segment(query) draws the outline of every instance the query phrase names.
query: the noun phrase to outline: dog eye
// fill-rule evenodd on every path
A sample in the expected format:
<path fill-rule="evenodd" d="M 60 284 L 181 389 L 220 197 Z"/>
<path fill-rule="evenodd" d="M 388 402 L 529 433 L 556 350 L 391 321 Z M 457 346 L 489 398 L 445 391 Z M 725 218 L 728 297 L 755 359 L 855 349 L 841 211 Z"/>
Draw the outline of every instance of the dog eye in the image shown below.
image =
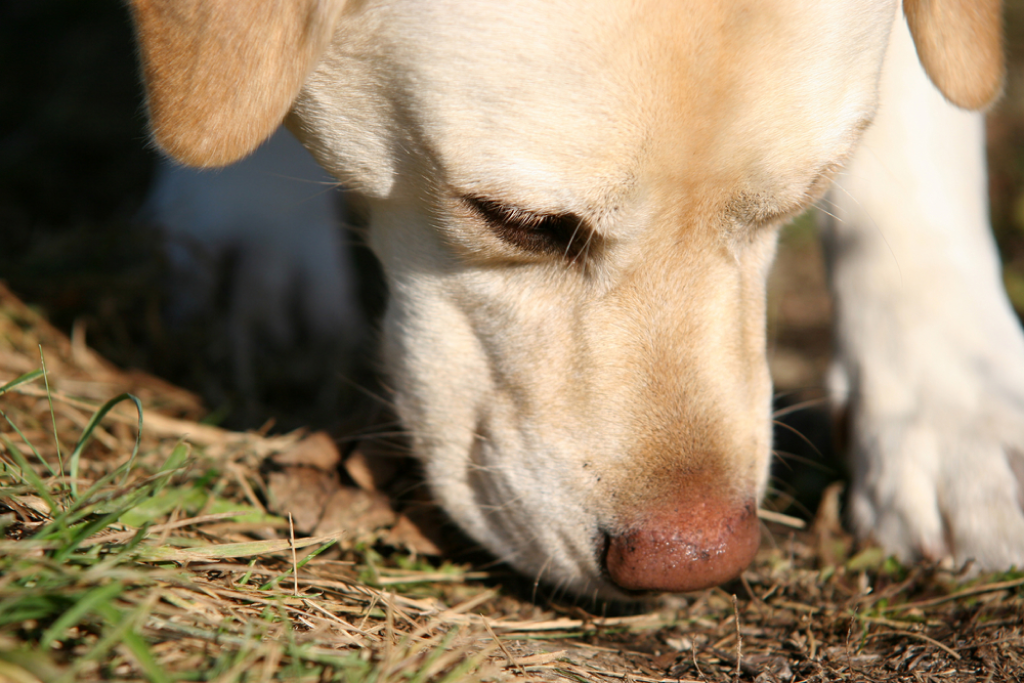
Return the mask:
<path fill-rule="evenodd" d="M 561 256 L 574 263 L 582 256 L 589 254 L 600 239 L 581 217 L 572 213 L 550 214 L 529 212 L 494 201 L 477 197 L 467 197 L 463 199 L 475 214 L 481 217 L 501 240 L 522 250 L 540 254 Z"/>

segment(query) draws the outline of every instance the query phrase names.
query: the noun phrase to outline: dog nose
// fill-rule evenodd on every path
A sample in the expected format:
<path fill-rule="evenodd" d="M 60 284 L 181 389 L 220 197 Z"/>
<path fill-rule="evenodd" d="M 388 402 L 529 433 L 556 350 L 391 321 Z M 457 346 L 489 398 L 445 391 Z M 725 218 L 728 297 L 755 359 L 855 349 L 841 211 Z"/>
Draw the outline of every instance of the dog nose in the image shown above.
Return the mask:
<path fill-rule="evenodd" d="M 640 524 L 618 535 L 609 535 L 604 560 L 608 575 L 618 587 L 632 591 L 684 592 L 708 588 L 737 577 L 752 561 L 760 543 L 760 530 L 754 502 L 736 503 L 710 498 L 698 497 L 671 503 L 658 509 Z"/>

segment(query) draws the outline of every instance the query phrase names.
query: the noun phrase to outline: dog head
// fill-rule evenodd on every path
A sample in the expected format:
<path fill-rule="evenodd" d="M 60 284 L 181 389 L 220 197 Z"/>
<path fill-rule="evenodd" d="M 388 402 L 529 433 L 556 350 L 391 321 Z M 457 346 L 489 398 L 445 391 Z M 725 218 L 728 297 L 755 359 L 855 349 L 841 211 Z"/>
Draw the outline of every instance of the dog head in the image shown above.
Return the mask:
<path fill-rule="evenodd" d="M 398 406 L 435 493 L 454 520 L 492 551 L 525 572 L 578 593 L 617 597 L 631 590 L 692 590 L 732 578 L 749 563 L 759 543 L 756 506 L 765 486 L 770 450 L 770 384 L 765 355 L 765 284 L 779 224 L 819 197 L 874 116 L 880 67 L 896 7 L 886 0 L 778 0 L 439 2 L 306 1 L 268 3 L 221 0 L 134 0 L 155 139 L 187 164 L 224 164 L 251 151 L 283 118 L 325 167 L 367 199 L 372 247 L 383 263 L 392 297 L 385 319 L 384 351 Z M 1001 81 L 998 41 L 998 10 L 937 1 L 952 17 L 910 11 L 924 62 L 948 96 L 974 106 L 993 98 Z M 996 57 L 977 56 L 967 31 L 980 32 Z M 959 46 L 964 59 L 941 59 Z"/>

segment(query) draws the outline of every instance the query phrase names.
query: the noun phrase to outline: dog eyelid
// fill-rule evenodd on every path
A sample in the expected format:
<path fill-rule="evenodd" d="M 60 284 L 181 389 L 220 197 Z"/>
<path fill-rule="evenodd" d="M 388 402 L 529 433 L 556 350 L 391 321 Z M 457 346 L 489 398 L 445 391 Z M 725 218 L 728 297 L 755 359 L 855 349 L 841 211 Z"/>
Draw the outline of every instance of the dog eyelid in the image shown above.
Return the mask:
<path fill-rule="evenodd" d="M 560 256 L 573 263 L 592 252 L 600 239 L 584 218 L 574 213 L 537 213 L 506 205 L 494 200 L 473 196 L 467 196 L 462 199 L 473 213 L 482 219 L 501 240 L 522 250 L 538 254 Z"/>

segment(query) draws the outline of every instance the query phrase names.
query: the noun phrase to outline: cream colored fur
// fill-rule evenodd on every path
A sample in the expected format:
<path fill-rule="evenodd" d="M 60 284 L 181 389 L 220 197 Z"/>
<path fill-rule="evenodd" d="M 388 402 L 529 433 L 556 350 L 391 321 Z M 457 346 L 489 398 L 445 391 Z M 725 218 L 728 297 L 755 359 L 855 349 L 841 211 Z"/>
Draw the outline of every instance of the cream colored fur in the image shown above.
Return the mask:
<path fill-rule="evenodd" d="M 910 37 L 902 27 L 895 35 L 882 77 L 882 104 L 876 122 L 832 192 L 828 236 L 833 288 L 838 302 L 836 326 L 837 357 L 832 380 L 834 397 L 850 409 L 850 444 L 855 460 L 851 513 L 856 527 L 908 561 L 922 556 L 997 569 L 1024 565 L 1024 336 L 1001 283 L 999 259 L 989 227 L 982 115 L 950 107 L 919 69 Z"/>
<path fill-rule="evenodd" d="M 266 111 L 232 118 L 217 98 L 197 93 L 176 117 L 173 69 L 213 70 L 211 78 L 185 77 L 186 82 L 236 83 L 237 75 L 201 60 L 185 66 L 165 27 L 139 23 L 146 74 L 162 74 L 150 82 L 157 140 L 189 162 L 216 165 L 257 145 L 235 131 L 268 117 L 292 91 L 294 73 L 308 73 L 285 121 L 326 169 L 367 199 L 371 245 L 385 267 L 392 298 L 384 323 L 384 353 L 398 408 L 435 493 L 452 518 L 491 551 L 532 576 L 581 594 L 622 596 L 602 566 L 602 540 L 645 527 L 653 512 L 696 490 L 741 507 L 764 491 L 770 451 L 770 383 L 765 360 L 764 288 L 779 225 L 817 199 L 853 152 L 878 108 L 879 75 L 897 6 L 887 0 L 616 1 L 372 2 L 282 4 L 287 26 L 328 16 L 332 38 L 314 60 L 277 37 L 266 43 L 271 65 L 292 60 L 279 93 L 261 77 Z M 939 58 L 972 39 L 925 14 L 929 39 L 918 44 L 937 81 L 957 84 L 950 96 L 976 106 L 995 96 L 1002 74 L 998 63 L 972 81 L 976 63 Z M 578 252 L 526 249 L 479 210 L 481 200 L 531 215 L 573 216 L 590 242 Z M 231 13 L 183 27 L 237 42 L 259 44 L 272 14 L 251 21 Z M 971 550 L 1000 564 L 1022 561 L 1024 542 L 992 534 Z M 920 535 L 894 533 L 881 538 L 902 555 L 917 552 Z M 885 446 L 869 457 L 868 469 L 891 457 L 896 470 L 915 456 Z M 868 405 L 851 400 L 865 435 L 880 427 Z M 975 520 L 1021 518 L 999 502 Z M 861 289 L 839 286 L 841 310 L 857 304 Z M 980 428 L 962 447 L 987 446 L 997 433 Z M 925 455 L 937 470 L 964 467 L 962 460 Z M 858 500 L 869 499 L 880 486 L 862 474 Z M 136 15 L 145 18 L 160 1 L 136 0 Z M 994 266 L 989 253 L 977 268 L 991 280 Z M 975 10 L 950 0 L 949 17 Z M 853 323 L 857 340 L 876 333 Z M 878 354 L 870 342 L 850 354 Z M 956 545 L 934 549 L 963 558 Z M 204 0 L 177 6 L 207 8 Z"/>

